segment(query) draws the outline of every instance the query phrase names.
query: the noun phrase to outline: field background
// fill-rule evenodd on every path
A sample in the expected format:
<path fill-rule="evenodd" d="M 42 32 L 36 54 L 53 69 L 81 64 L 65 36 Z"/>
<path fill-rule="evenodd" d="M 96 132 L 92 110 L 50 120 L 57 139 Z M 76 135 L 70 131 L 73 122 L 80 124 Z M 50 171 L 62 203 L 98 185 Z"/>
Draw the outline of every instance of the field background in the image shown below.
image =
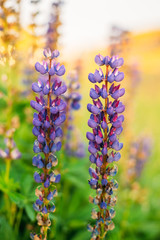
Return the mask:
<path fill-rule="evenodd" d="M 116 208 L 116 216 L 114 220 L 116 226 L 114 230 L 107 234 L 106 239 L 115 240 L 137 240 L 141 239 L 148 240 L 160 240 L 160 140 L 160 129 L 159 125 L 160 113 L 160 66 L 159 62 L 160 56 L 160 31 L 156 30 L 137 34 L 133 33 L 130 39 L 129 47 L 123 51 L 125 79 L 122 84 L 126 89 L 126 94 L 122 101 L 127 105 L 125 115 L 126 121 L 124 125 L 124 134 L 122 134 L 122 139 L 124 143 L 123 155 L 122 160 L 118 162 L 119 172 L 116 178 L 119 183 L 118 196 L 118 200 Z M 19 119 L 20 125 L 15 134 L 15 141 L 22 155 L 21 159 L 13 162 L 8 185 L 4 182 L 5 165 L 2 159 L 0 162 L 1 177 L 0 182 L 0 239 L 7 240 L 29 240 L 29 232 L 36 229 L 36 225 L 35 214 L 32 208 L 35 186 L 33 179 L 34 170 L 32 163 L 33 151 L 32 151 L 34 139 L 32 135 L 32 112 L 29 101 L 31 100 L 20 93 L 26 88 L 21 82 L 22 75 L 15 70 L 10 72 L 10 77 L 18 94 L 15 94 L 13 107 L 11 117 L 16 115 Z M 74 123 L 81 133 L 80 138 L 84 142 L 86 150 L 86 157 L 82 159 L 77 159 L 66 156 L 64 152 L 58 154 L 59 162 L 62 162 L 62 182 L 59 188 L 60 195 L 57 199 L 57 211 L 53 214 L 52 218 L 55 223 L 52 227 L 50 233 L 50 239 L 67 240 L 87 240 L 90 236 L 86 229 L 87 222 L 90 222 L 90 213 L 92 206 L 88 202 L 88 198 L 90 194 L 95 195 L 89 188 L 88 183 L 89 176 L 88 171 L 89 164 L 87 148 L 86 131 L 90 131 L 86 123 L 89 117 L 86 107 L 89 100 L 89 89 L 91 85 L 88 80 L 88 72 L 94 72 L 96 65 L 93 60 L 96 54 L 108 55 L 109 50 L 106 45 L 106 49 L 95 49 L 90 52 L 86 52 L 82 53 L 83 58 L 81 59 L 82 69 L 80 80 L 81 87 L 80 91 L 82 95 L 81 109 L 74 114 L 75 119 Z M 139 136 L 150 137 L 152 147 L 150 157 L 146 163 L 141 175 L 134 183 L 131 188 L 125 186 L 126 179 L 125 170 L 127 165 L 128 155 L 128 145 L 132 139 L 135 139 Z M 14 227 L 10 225 L 6 219 L 6 213 L 4 209 L 5 201 L 3 197 L 4 192 L 8 195 L 13 207 L 8 209 L 11 215 L 14 214 L 14 205 L 16 208 L 18 219 Z M 141 75 L 141 79 L 138 85 L 132 84 L 125 65 L 129 64 L 134 62 L 137 62 Z M 28 65 L 25 56 L 25 51 L 29 46 L 31 40 L 25 30 L 17 49 L 22 52 L 23 60 L 20 66 L 20 70 L 24 64 Z M 0 100 L 0 122 L 5 123 L 8 118 L 5 101 L 2 96 Z M 0 89 L 5 94 L 5 83 L 2 79 L 6 67 L 0 67 Z M 74 65 L 75 58 L 67 58 L 64 63 L 67 65 L 68 72 Z M 0 141 L 0 146 L 4 148 L 3 139 L 1 136 Z M 38 55 L 39 57 L 43 50 L 40 49 Z M 63 50 L 60 59 L 63 60 Z"/>

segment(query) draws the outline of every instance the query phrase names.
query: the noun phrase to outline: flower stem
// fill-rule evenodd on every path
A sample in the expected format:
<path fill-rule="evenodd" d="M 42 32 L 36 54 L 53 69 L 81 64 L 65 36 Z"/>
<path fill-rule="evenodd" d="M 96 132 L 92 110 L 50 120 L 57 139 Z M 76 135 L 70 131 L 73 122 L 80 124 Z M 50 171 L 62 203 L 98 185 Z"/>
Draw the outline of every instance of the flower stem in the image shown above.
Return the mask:
<path fill-rule="evenodd" d="M 107 160 L 108 154 L 106 154 L 105 156 L 104 154 L 103 160 L 103 164 L 101 168 L 102 174 L 103 175 L 104 175 L 106 170 Z M 107 110 L 108 100 L 108 96 L 105 100 L 105 106 L 104 113 L 106 121 L 107 122 L 108 122 L 107 119 L 108 115 L 107 117 Z M 106 66 L 106 75 L 105 82 L 106 90 L 108 93 L 107 89 L 108 91 L 108 83 L 107 79 L 108 73 L 108 66 Z M 104 135 L 104 142 L 107 142 L 107 137 L 108 139 L 107 132 L 107 128 L 105 128 Z"/>
<path fill-rule="evenodd" d="M 46 164 L 47 166 L 49 154 L 45 154 L 45 165 L 43 171 L 44 169 L 44 177 L 45 181 L 46 181 L 48 170 L 46 168 Z M 50 90 L 48 94 L 47 107 L 47 114 L 49 118 L 49 122 L 50 120 Z M 44 202 L 45 206 L 48 207 L 48 202 L 47 198 L 48 192 L 48 187 L 46 190 L 44 186 L 44 199 L 45 197 Z M 50 133 L 50 128 L 48 128 L 47 136 L 46 138 L 47 144 L 49 147 L 50 139 L 49 137 Z M 46 226 L 45 225 L 43 229 L 44 231 L 44 239 L 47 240 L 47 233 L 48 227 Z M 45 221 L 47 221 L 48 217 L 48 213 L 43 215 Z M 51 76 L 49 74 L 49 90 L 50 88 L 51 80 Z M 50 60 L 50 69 L 51 67 L 51 58 Z"/>
<path fill-rule="evenodd" d="M 5 202 L 5 206 L 9 222 L 11 223 L 11 219 L 10 208 L 10 202 L 8 196 L 8 194 L 6 193 L 4 194 Z M 6 165 L 5 180 L 7 186 L 9 181 L 9 176 L 11 163 L 10 159 L 6 159 Z"/>
<path fill-rule="evenodd" d="M 17 218 L 16 216 L 17 220 L 15 226 L 15 233 L 18 238 L 19 229 L 22 217 L 23 213 L 23 208 L 20 208 L 18 213 L 17 214 Z"/>
<path fill-rule="evenodd" d="M 6 185 L 8 183 L 9 179 L 10 170 L 11 164 L 11 160 L 10 159 L 6 159 L 6 170 L 5 177 Z"/>
<path fill-rule="evenodd" d="M 107 162 L 108 154 L 107 154 L 103 156 L 103 163 L 101 167 L 101 170 L 102 180 L 104 176 L 106 171 Z M 101 223 L 101 229 L 100 233 L 101 233 L 100 239 L 104 239 L 105 235 L 105 230 L 104 223 Z M 106 121 L 107 123 L 107 112 L 108 100 L 108 96 L 105 100 L 105 106 L 104 113 Z M 108 73 L 108 66 L 106 66 L 106 75 L 105 82 L 106 90 L 108 93 L 108 83 L 107 79 Z M 107 142 L 107 137 L 108 139 L 107 132 L 107 128 L 105 128 L 104 135 L 104 142 Z M 103 200 L 105 197 L 105 188 L 103 188 L 100 198 L 101 198 L 103 202 Z M 104 209 L 101 209 L 101 216 L 105 221 L 104 210 Z"/>

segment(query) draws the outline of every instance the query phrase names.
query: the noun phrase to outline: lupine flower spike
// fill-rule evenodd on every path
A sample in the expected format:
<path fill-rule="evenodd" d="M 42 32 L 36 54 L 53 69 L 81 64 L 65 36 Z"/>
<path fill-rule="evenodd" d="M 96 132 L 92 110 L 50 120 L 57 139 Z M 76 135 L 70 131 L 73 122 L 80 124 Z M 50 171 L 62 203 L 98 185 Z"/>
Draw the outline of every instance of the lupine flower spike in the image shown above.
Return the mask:
<path fill-rule="evenodd" d="M 141 175 L 143 169 L 151 154 L 152 144 L 152 142 L 150 138 L 148 137 L 142 137 L 144 138 L 140 138 L 136 141 L 131 143 L 129 160 L 128 163 L 128 178 L 129 182 L 134 182 L 134 180 L 137 180 Z"/>
<path fill-rule="evenodd" d="M 94 226 L 88 225 L 88 229 L 91 233 L 91 239 L 94 240 L 104 239 L 106 233 L 114 228 L 114 224 L 111 219 L 115 216 L 115 211 L 113 207 L 116 203 L 116 197 L 114 192 L 118 187 L 118 183 L 113 178 L 117 172 L 117 167 L 112 163 L 117 161 L 121 158 L 121 154 L 117 151 L 122 150 L 123 144 L 119 142 L 118 137 L 122 131 L 122 123 L 124 120 L 124 116 L 120 114 L 125 110 L 125 107 L 119 99 L 125 92 L 125 88 L 120 88 L 120 84 L 116 85 L 114 84 L 123 81 L 124 76 L 123 72 L 119 72 L 119 68 L 123 65 L 124 61 L 123 58 L 119 58 L 115 56 L 111 58 L 107 56 L 103 58 L 100 54 L 95 57 L 95 61 L 97 65 L 106 67 L 106 74 L 103 73 L 102 69 L 96 70 L 94 74 L 91 73 L 87 76 L 90 82 L 94 83 L 94 88 L 90 88 L 90 97 L 92 98 L 93 104 L 88 103 L 87 108 L 91 114 L 88 123 L 93 132 L 87 132 L 86 135 L 89 141 L 89 145 L 88 149 L 91 154 L 89 158 L 92 165 L 89 169 L 89 173 L 91 177 L 89 181 L 90 187 L 96 190 L 96 197 L 90 197 L 90 202 L 98 206 L 98 212 L 94 208 L 92 211 L 92 218 L 97 220 Z M 110 66 L 111 70 L 108 70 Z M 101 87 L 99 83 L 102 83 Z"/>
<path fill-rule="evenodd" d="M 64 125 L 64 134 L 66 138 L 65 141 L 65 150 L 68 156 L 74 156 L 79 158 L 83 158 L 85 155 L 85 148 L 83 144 L 80 140 L 80 136 L 78 134 L 78 130 L 74 125 L 73 120 L 74 116 L 73 115 L 74 111 L 76 111 L 80 109 L 80 104 L 81 96 L 78 90 L 79 90 L 80 86 L 79 81 L 79 77 L 77 73 L 77 71 L 73 71 L 71 72 L 70 72 L 67 78 L 68 82 L 67 87 L 67 91 L 64 96 L 64 99 L 67 105 L 66 117 L 66 121 Z"/>
<path fill-rule="evenodd" d="M 51 11 L 50 18 L 46 35 L 46 45 L 51 49 L 56 49 L 58 44 L 58 41 L 60 34 L 58 30 L 59 28 L 62 24 L 60 20 L 61 5 L 63 4 L 63 1 L 59 0 L 57 1 L 53 1 L 53 3 L 51 5 Z"/>
<path fill-rule="evenodd" d="M 45 79 L 39 78 L 38 83 L 36 82 L 32 84 L 32 90 L 35 92 L 40 94 L 40 98 L 36 97 L 36 101 L 31 101 L 31 106 L 39 113 L 34 113 L 33 124 L 33 134 L 38 138 L 35 140 L 33 149 L 36 154 L 33 158 L 33 165 L 39 169 L 34 174 L 34 178 L 36 182 L 41 184 L 36 190 L 35 194 L 38 198 L 34 204 L 34 208 L 38 213 L 37 217 L 38 223 L 41 227 L 41 235 L 31 233 L 31 239 L 38 240 L 47 240 L 47 231 L 51 224 L 48 214 L 55 211 L 55 206 L 53 202 L 54 197 L 57 195 L 56 184 L 61 180 L 61 176 L 54 168 L 58 163 L 57 157 L 55 156 L 55 152 L 61 150 L 61 138 L 63 134 L 60 125 L 65 121 L 66 117 L 65 113 L 66 103 L 61 99 L 61 95 L 67 90 L 66 86 L 59 77 L 65 74 L 65 67 L 56 62 L 56 58 L 59 56 L 59 52 L 56 50 L 52 52 L 47 48 L 44 52 L 45 59 L 41 65 L 38 61 L 35 65 L 36 70 L 43 75 L 47 75 Z M 43 156 L 39 154 L 43 152 Z"/>

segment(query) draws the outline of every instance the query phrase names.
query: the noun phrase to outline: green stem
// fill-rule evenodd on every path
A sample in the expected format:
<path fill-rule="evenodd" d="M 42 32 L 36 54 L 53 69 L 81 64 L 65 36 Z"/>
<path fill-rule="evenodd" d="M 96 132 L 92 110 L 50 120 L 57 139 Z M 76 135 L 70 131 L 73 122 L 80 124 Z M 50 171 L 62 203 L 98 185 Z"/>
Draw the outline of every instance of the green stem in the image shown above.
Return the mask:
<path fill-rule="evenodd" d="M 10 159 L 6 159 L 6 170 L 5 177 L 6 185 L 8 183 L 9 179 L 10 170 L 11 164 L 11 160 Z"/>
<path fill-rule="evenodd" d="M 15 234 L 18 238 L 19 229 L 22 217 L 23 212 L 23 208 L 20 208 L 18 213 L 17 216 L 17 220 L 15 226 Z"/>
<path fill-rule="evenodd" d="M 107 154 L 103 156 L 103 163 L 101 167 L 102 180 L 106 172 L 107 160 L 108 156 Z M 104 223 L 101 223 L 100 239 L 104 239 L 104 238 L 106 234 L 105 227 Z M 106 121 L 107 123 L 107 110 L 108 100 L 108 96 L 105 100 L 105 108 L 104 113 Z M 106 91 L 108 88 L 108 83 L 107 79 L 108 73 L 108 65 L 106 68 L 106 77 L 105 81 Z M 107 129 L 106 127 L 104 134 L 104 142 L 107 142 L 108 136 Z M 105 190 L 103 187 L 102 192 L 102 193 L 100 197 L 102 201 L 105 197 Z M 101 209 L 100 212 L 101 216 L 105 221 L 104 210 L 105 209 Z"/>
<path fill-rule="evenodd" d="M 102 223 L 101 228 L 101 234 L 100 238 L 103 239 L 104 233 L 105 232 L 104 227 L 104 223 Z"/>
<path fill-rule="evenodd" d="M 46 240 L 47 238 L 47 233 L 48 227 L 44 227 L 44 239 Z"/>
<path fill-rule="evenodd" d="M 12 210 L 10 209 L 11 207 L 9 198 L 7 193 L 4 194 L 5 202 L 5 207 L 7 214 L 6 214 L 9 221 L 10 225 L 12 225 L 12 215 L 10 211 Z M 7 186 L 9 182 L 9 177 L 11 165 L 11 161 L 10 159 L 6 159 L 6 167 L 5 178 L 5 182 Z"/>
<path fill-rule="evenodd" d="M 45 165 L 43 169 L 44 175 L 44 181 L 46 181 L 47 177 L 48 171 L 46 167 L 50 153 L 46 154 L 44 154 L 45 156 Z M 48 188 L 45 188 L 43 183 L 44 193 L 44 207 L 45 205 L 48 210 L 48 205 L 49 201 L 47 199 L 48 192 Z M 49 91 L 47 98 L 47 114 L 49 118 L 50 121 L 50 104 L 51 92 Z M 42 227 L 43 231 L 43 235 L 45 240 L 47 240 L 47 236 L 48 226 L 44 226 Z M 49 147 L 50 141 L 50 137 L 49 139 L 50 133 L 50 128 L 48 128 L 47 136 L 46 137 L 47 144 Z M 49 213 L 45 214 L 42 214 L 43 218 L 45 222 L 49 219 Z M 49 75 L 49 87 L 50 89 L 51 79 L 51 75 Z M 50 67 L 51 69 L 51 64 L 52 60 L 50 58 Z"/>
<path fill-rule="evenodd" d="M 10 209 L 10 222 L 12 227 L 14 224 L 15 219 L 17 211 L 17 207 L 15 203 L 12 203 Z"/>

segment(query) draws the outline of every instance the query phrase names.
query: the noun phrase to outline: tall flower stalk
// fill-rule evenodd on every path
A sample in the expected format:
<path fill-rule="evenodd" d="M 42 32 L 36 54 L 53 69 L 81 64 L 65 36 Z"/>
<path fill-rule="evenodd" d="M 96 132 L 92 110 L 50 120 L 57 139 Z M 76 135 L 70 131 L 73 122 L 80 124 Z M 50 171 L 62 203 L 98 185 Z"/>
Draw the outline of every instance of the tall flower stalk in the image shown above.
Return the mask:
<path fill-rule="evenodd" d="M 145 165 L 149 158 L 151 154 L 151 147 L 152 149 L 151 139 L 148 137 L 140 137 L 142 138 L 138 138 L 137 141 L 131 143 L 130 150 L 130 152 L 128 164 L 128 172 L 127 172 L 128 180 L 131 184 L 132 183 L 140 177 L 144 168 Z"/>
<path fill-rule="evenodd" d="M 50 48 L 51 50 L 53 49 L 57 49 L 58 41 L 60 34 L 58 31 L 59 28 L 62 24 L 60 20 L 61 6 L 64 3 L 60 0 L 56 0 L 58 1 L 53 1 L 51 4 L 51 10 L 50 17 L 48 25 L 48 27 L 46 35 L 46 46 Z"/>
<path fill-rule="evenodd" d="M 63 134 L 62 130 L 60 126 L 64 122 L 66 118 L 65 111 L 66 107 L 66 103 L 62 100 L 61 96 L 67 89 L 66 85 L 62 83 L 62 80 L 58 77 L 64 75 L 65 71 L 65 67 L 59 63 L 57 63 L 56 59 L 59 55 L 59 52 L 56 50 L 52 52 L 48 49 L 44 50 L 44 56 L 47 58 L 43 61 L 43 65 L 37 62 L 35 65 L 36 70 L 43 75 L 46 75 L 45 79 L 39 78 L 38 83 L 32 83 L 32 89 L 33 91 L 40 94 L 40 98 L 36 97 L 36 101 L 31 100 L 31 105 L 38 113 L 34 113 L 33 124 L 33 134 L 38 138 L 35 140 L 33 149 L 36 154 L 33 158 L 33 165 L 40 169 L 34 173 L 34 178 L 36 182 L 41 184 L 36 190 L 35 194 L 38 198 L 34 204 L 34 208 L 38 213 L 37 217 L 38 223 L 41 227 L 41 234 L 31 234 L 31 238 L 35 240 L 47 240 L 47 232 L 51 224 L 48 214 L 55 211 L 54 198 L 57 194 L 56 185 L 60 180 L 61 176 L 56 169 L 53 168 L 59 163 L 56 156 L 55 157 L 55 152 L 61 150 L 61 138 Z M 43 153 L 43 157 L 38 153 Z"/>
<path fill-rule="evenodd" d="M 65 151 L 68 156 L 73 156 L 81 158 L 82 156 L 82 159 L 85 155 L 85 149 L 83 143 L 80 141 L 76 127 L 74 124 L 74 115 L 73 117 L 74 111 L 80 110 L 80 106 L 81 96 L 79 92 L 80 85 L 78 79 L 79 81 L 79 77 L 77 72 L 76 70 L 71 72 L 70 72 L 68 76 L 67 77 L 67 91 L 65 95 L 64 94 L 64 99 L 67 105 L 66 118 L 66 120 L 64 125 L 64 129 L 65 137 L 64 142 Z"/>
<path fill-rule="evenodd" d="M 125 107 L 119 99 L 125 92 L 125 88 L 120 88 L 120 84 L 116 85 L 114 83 L 121 82 L 124 78 L 124 74 L 118 70 L 124 64 L 123 58 L 118 58 L 116 55 L 111 58 L 107 56 L 105 57 L 99 54 L 94 58 L 97 65 L 106 67 L 106 73 L 104 74 L 101 68 L 93 74 L 91 72 L 88 76 L 89 81 L 96 85 L 90 89 L 90 96 L 93 102 L 93 104 L 88 103 L 87 108 L 91 114 L 88 123 L 93 132 L 87 132 L 86 135 L 89 141 L 89 145 L 88 150 L 91 154 L 89 158 L 92 164 L 89 170 L 91 178 L 89 182 L 91 188 L 96 190 L 96 197 L 90 197 L 90 202 L 96 205 L 98 210 L 92 209 L 92 219 L 96 219 L 94 226 L 88 225 L 88 229 L 91 233 L 91 239 L 94 240 L 104 239 L 107 232 L 115 227 L 112 219 L 115 215 L 114 205 L 116 204 L 116 197 L 114 192 L 118 187 L 118 183 L 112 177 L 116 175 L 118 168 L 112 163 L 117 161 L 121 158 L 121 154 L 117 151 L 122 150 L 123 144 L 119 142 L 118 138 L 123 129 L 121 124 L 124 120 L 124 116 L 120 115 L 125 109 Z"/>

